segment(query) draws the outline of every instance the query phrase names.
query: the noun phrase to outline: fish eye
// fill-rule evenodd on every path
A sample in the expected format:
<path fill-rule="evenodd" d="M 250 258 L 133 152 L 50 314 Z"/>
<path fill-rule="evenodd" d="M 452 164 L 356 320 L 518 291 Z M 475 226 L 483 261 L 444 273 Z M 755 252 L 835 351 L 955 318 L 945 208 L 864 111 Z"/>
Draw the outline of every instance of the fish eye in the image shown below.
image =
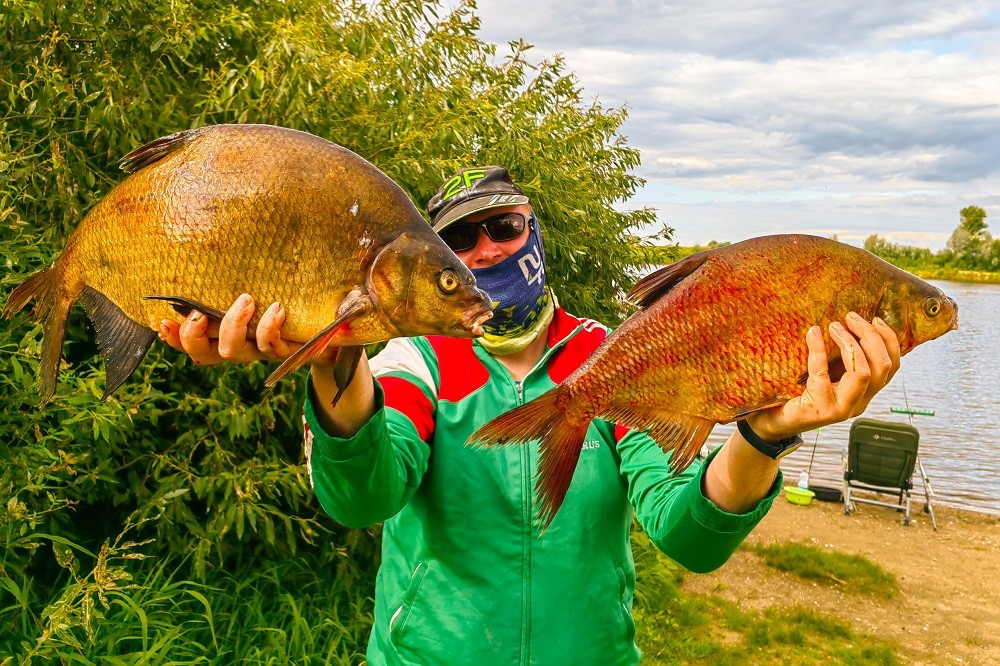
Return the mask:
<path fill-rule="evenodd" d="M 458 290 L 460 283 L 458 276 L 452 271 L 448 269 L 445 269 L 439 274 L 438 285 L 442 292 L 446 294 L 451 294 Z"/>
<path fill-rule="evenodd" d="M 940 312 L 941 308 L 941 302 L 936 298 L 929 298 L 925 303 L 925 311 L 929 316 L 934 317 Z"/>

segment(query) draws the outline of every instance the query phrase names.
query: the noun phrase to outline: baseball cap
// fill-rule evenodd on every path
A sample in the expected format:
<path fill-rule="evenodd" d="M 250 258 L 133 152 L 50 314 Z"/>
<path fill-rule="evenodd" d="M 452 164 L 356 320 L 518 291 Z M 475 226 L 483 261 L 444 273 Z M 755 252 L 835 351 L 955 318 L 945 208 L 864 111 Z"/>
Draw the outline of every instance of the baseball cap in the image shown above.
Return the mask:
<path fill-rule="evenodd" d="M 529 203 L 529 198 L 513 183 L 506 168 L 496 165 L 483 167 L 465 168 L 446 180 L 427 205 L 433 228 L 437 233 L 462 217 L 478 211 L 496 207 L 519 205 Z"/>

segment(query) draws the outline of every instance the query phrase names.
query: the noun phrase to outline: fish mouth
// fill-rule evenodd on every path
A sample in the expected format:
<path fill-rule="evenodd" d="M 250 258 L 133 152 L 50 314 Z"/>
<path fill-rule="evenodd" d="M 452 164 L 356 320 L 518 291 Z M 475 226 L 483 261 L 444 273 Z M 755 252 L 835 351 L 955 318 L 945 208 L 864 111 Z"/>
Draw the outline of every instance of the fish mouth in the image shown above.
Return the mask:
<path fill-rule="evenodd" d="M 484 336 L 484 330 L 482 325 L 493 316 L 492 310 L 487 310 L 474 313 L 463 322 L 465 328 L 469 331 L 476 337 Z"/>

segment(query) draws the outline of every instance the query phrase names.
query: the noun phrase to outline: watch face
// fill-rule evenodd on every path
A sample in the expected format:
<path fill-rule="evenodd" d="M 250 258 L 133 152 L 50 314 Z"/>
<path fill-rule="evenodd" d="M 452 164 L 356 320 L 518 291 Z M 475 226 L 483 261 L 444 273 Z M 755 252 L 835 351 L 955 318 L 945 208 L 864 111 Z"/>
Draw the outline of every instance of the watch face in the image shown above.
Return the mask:
<path fill-rule="evenodd" d="M 800 440 L 782 451 L 776 455 L 774 459 L 777 460 L 782 458 L 798 449 L 802 444 L 803 442 Z"/>

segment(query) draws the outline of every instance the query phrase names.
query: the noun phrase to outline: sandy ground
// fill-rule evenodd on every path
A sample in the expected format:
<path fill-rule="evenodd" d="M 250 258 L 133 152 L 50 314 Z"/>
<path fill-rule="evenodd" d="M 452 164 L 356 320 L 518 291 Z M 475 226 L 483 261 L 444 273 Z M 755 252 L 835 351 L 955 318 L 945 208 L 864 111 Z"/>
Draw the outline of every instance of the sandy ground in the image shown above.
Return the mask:
<path fill-rule="evenodd" d="M 845 516 L 842 503 L 815 502 L 807 507 L 789 504 L 782 493 L 769 514 L 749 538 L 748 543 L 774 543 L 797 541 L 866 557 L 895 574 L 901 593 L 889 601 L 813 582 L 767 567 L 756 555 L 740 549 L 722 569 L 706 576 L 688 576 L 684 585 L 690 590 L 719 594 L 749 610 L 776 605 L 801 605 L 840 617 L 858 630 L 897 641 L 905 664 L 1000 664 L 1000 517 L 934 506 L 939 529 L 935 531 L 927 514 L 922 512 L 923 502 L 914 501 L 911 524 L 904 527 L 901 513 L 871 505 L 859 505 L 855 513 Z"/>

